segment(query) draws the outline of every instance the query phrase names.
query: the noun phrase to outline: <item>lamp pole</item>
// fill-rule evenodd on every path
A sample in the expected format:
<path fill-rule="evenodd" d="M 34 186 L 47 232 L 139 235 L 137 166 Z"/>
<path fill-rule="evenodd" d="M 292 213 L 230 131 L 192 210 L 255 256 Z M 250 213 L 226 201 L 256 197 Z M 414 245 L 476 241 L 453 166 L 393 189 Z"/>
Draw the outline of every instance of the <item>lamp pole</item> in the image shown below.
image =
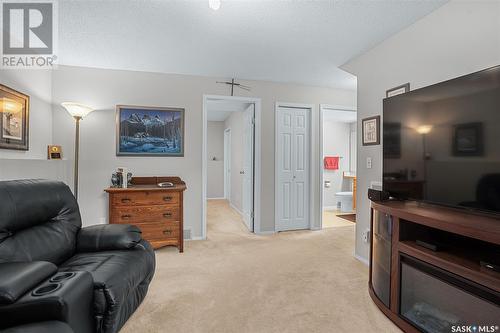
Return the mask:
<path fill-rule="evenodd" d="M 78 189 L 79 167 L 79 145 L 80 137 L 79 139 L 80 126 L 80 122 L 82 119 L 84 117 L 94 110 L 94 109 L 88 106 L 79 103 L 69 102 L 60 103 L 69 113 L 75 120 L 75 144 L 74 167 L 74 183 L 73 192 L 76 200 L 78 200 Z"/>
<path fill-rule="evenodd" d="M 83 118 L 80 116 L 74 116 L 75 122 L 76 120 L 75 137 L 75 154 L 74 175 L 74 195 L 76 199 L 77 201 L 78 199 L 78 188 L 79 166 L 79 140 L 80 124 L 80 120 Z"/>

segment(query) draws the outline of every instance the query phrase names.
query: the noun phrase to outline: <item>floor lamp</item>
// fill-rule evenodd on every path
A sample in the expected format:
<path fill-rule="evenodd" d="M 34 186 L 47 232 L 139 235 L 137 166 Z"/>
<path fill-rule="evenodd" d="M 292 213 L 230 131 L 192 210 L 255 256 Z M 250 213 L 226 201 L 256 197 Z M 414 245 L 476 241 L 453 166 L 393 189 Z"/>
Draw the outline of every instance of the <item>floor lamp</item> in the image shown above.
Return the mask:
<path fill-rule="evenodd" d="M 78 190 L 79 158 L 79 134 L 80 120 L 87 116 L 91 112 L 95 110 L 90 107 L 82 104 L 70 102 L 65 102 L 61 104 L 71 115 L 75 119 L 76 123 L 75 134 L 75 147 L 74 170 L 74 196 L 78 201 Z"/>

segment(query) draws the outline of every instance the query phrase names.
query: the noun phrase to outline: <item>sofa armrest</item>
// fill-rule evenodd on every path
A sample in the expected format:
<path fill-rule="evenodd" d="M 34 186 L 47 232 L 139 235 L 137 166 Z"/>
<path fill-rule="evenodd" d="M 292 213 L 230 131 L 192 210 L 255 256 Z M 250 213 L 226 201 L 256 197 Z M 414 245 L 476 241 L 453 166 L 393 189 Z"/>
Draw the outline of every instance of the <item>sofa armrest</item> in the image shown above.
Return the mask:
<path fill-rule="evenodd" d="M 92 275 L 84 271 L 75 271 L 73 275 L 65 279 L 51 280 L 64 273 L 57 274 L 50 278 L 44 280 L 35 288 L 33 293 L 29 292 L 18 299 L 15 303 L 7 305 L 0 306 L 0 333 L 4 329 L 26 324 L 50 321 L 59 321 L 68 324 L 75 332 L 82 333 L 95 333 L 95 323 L 93 313 L 93 307 L 94 285 Z M 53 332 L 46 330 L 39 330 L 39 332 Z"/>
<path fill-rule="evenodd" d="M 47 278 L 57 272 L 57 267 L 52 263 L 41 261 L 37 261 L 33 262 L 16 262 L 0 263 L 0 304 L 2 305 L 11 304 L 17 301 L 24 294 L 38 285 Z"/>
<path fill-rule="evenodd" d="M 133 248 L 142 240 L 140 229 L 134 225 L 116 224 L 108 224 L 106 225 L 96 225 L 80 229 L 77 238 L 77 252 L 92 252 L 112 250 L 121 250 Z"/>

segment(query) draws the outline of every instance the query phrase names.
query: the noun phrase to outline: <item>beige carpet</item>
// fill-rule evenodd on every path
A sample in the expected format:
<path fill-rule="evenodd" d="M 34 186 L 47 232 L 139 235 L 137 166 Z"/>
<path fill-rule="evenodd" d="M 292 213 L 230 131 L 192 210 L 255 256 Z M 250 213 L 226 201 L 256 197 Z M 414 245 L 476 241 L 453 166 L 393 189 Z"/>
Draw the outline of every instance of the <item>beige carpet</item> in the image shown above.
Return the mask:
<path fill-rule="evenodd" d="M 231 210 L 225 201 L 208 201 L 208 241 L 186 241 L 184 254 L 178 254 L 175 248 L 167 248 L 156 251 L 157 271 L 146 299 L 121 331 L 125 333 L 150 332 L 280 332 L 380 332 L 385 333 L 400 332 L 376 307 L 369 297 L 367 289 L 368 268 L 353 257 L 354 225 L 315 231 L 287 232 L 269 236 L 257 236 L 247 232 L 238 214 Z"/>

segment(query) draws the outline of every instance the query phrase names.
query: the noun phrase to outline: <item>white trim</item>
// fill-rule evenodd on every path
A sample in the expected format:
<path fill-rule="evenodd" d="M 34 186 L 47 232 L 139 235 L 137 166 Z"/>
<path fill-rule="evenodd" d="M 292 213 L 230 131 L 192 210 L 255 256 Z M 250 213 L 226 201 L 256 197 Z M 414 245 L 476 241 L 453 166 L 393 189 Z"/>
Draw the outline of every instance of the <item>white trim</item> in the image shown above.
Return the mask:
<path fill-rule="evenodd" d="M 198 237 L 193 237 L 189 239 L 184 239 L 184 241 L 196 241 L 205 240 L 205 238 L 197 236 Z"/>
<path fill-rule="evenodd" d="M 244 215 L 242 211 L 237 208 L 236 206 L 232 204 L 232 202 L 229 203 L 229 204 L 232 209 L 234 210 L 243 218 Z"/>
<path fill-rule="evenodd" d="M 329 110 L 344 111 L 348 111 L 357 112 L 357 108 L 352 106 L 338 105 L 324 104 L 320 104 L 320 110 Z"/>
<path fill-rule="evenodd" d="M 261 185 L 262 181 L 261 168 L 261 150 L 262 152 L 261 141 L 262 115 L 261 116 L 262 103 L 260 98 L 211 95 L 203 94 L 202 112 L 202 185 L 202 239 L 206 239 L 207 233 L 207 221 L 206 217 L 207 213 L 207 206 L 206 202 L 207 192 L 207 100 L 219 100 L 238 101 L 255 104 L 255 110 L 254 114 L 255 124 L 254 153 L 255 157 L 254 166 L 254 198 L 257 198 L 254 201 L 254 233 L 259 233 L 261 226 Z"/>
<path fill-rule="evenodd" d="M 357 254 L 354 254 L 354 257 L 361 262 L 367 266 L 369 266 L 369 260 L 362 257 Z"/>
<path fill-rule="evenodd" d="M 255 234 L 264 236 L 267 235 L 271 235 L 276 234 L 276 231 L 270 230 L 272 231 L 261 231 Z"/>
<path fill-rule="evenodd" d="M 227 198 L 223 197 L 207 197 L 207 200 L 224 200 Z"/>
<path fill-rule="evenodd" d="M 337 210 L 337 206 L 324 206 L 323 208 L 322 206 L 322 211 Z"/>
<path fill-rule="evenodd" d="M 224 197 L 230 201 L 231 193 L 231 173 L 230 171 L 228 177 L 228 170 L 231 171 L 231 160 L 232 156 L 231 154 L 232 136 L 231 127 L 224 129 Z"/>
<path fill-rule="evenodd" d="M 279 186 L 278 175 L 278 155 L 277 155 L 279 139 L 278 136 L 279 131 L 278 114 L 278 109 L 281 107 L 309 109 L 309 152 L 310 150 L 309 162 L 309 229 L 313 231 L 313 222 L 315 213 L 313 208 L 311 206 L 314 190 L 313 181 L 313 162 L 314 154 L 313 156 L 314 147 L 313 142 L 314 142 L 312 134 L 313 130 L 312 122 L 315 109 L 316 109 L 314 104 L 289 103 L 285 102 L 276 102 L 275 105 L 275 171 L 274 175 L 275 177 L 275 215 L 275 224 L 274 228 L 276 232 L 280 231 L 278 227 L 279 214 L 277 208 L 279 204 L 278 190 Z"/>
<path fill-rule="evenodd" d="M 319 162 L 319 191 L 320 205 L 319 224 L 319 228 L 323 229 L 323 216 L 322 212 L 328 208 L 333 206 L 323 207 L 324 198 L 323 197 L 324 175 L 323 154 L 324 150 L 323 133 L 323 127 L 324 117 L 323 115 L 325 110 L 331 110 L 348 111 L 357 112 L 357 108 L 350 106 L 334 105 L 324 104 L 320 104 L 319 109 L 319 154 L 318 158 Z"/>

